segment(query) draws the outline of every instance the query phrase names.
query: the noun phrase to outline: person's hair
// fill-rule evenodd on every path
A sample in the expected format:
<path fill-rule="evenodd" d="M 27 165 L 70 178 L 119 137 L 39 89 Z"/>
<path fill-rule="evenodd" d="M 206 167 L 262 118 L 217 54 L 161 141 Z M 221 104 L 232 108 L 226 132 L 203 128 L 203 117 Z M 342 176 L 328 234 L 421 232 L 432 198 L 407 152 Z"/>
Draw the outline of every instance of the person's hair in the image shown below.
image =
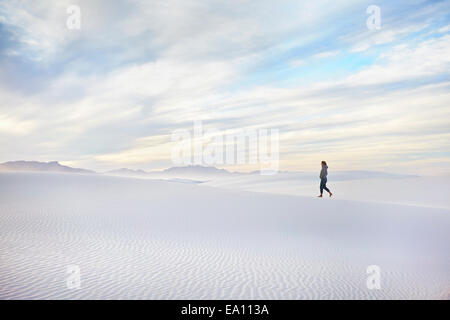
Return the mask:
<path fill-rule="evenodd" d="M 326 161 L 322 161 L 321 164 L 323 165 L 327 165 Z"/>

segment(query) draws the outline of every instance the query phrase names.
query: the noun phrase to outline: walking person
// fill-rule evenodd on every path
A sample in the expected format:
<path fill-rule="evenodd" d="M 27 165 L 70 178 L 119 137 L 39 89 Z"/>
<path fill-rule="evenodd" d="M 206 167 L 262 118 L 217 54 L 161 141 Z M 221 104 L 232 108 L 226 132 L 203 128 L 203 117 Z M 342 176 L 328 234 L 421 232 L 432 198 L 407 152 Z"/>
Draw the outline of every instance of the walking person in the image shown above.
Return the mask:
<path fill-rule="evenodd" d="M 330 190 L 328 189 L 326 185 L 327 181 L 327 171 L 328 167 L 325 161 L 322 161 L 321 164 L 322 168 L 320 174 L 320 180 L 321 178 L 320 187 L 320 195 L 317 197 L 322 197 L 323 193 L 323 190 L 326 190 L 331 198 L 332 194 Z"/>

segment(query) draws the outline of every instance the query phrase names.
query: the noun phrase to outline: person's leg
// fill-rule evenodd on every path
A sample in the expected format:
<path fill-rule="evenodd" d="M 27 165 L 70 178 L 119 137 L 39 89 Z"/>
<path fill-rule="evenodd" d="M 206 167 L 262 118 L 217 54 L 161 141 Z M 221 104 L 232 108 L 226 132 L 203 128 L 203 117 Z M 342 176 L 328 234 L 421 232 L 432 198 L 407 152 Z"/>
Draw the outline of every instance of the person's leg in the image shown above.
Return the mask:
<path fill-rule="evenodd" d="M 323 189 L 327 191 L 330 195 L 330 197 L 332 193 L 331 192 L 327 187 L 326 185 L 327 179 L 325 178 L 326 179 L 322 179 L 324 180 Z"/>
<path fill-rule="evenodd" d="M 325 186 L 324 179 L 321 179 L 320 186 L 320 194 L 322 197 L 324 186 Z"/>

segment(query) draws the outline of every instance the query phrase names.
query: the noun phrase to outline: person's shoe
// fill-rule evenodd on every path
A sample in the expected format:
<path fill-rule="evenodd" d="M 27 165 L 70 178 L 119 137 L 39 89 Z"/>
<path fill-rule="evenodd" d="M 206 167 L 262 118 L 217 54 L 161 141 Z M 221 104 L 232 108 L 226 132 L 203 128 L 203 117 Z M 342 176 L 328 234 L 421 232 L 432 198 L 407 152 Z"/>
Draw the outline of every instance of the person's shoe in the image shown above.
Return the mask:
<path fill-rule="evenodd" d="M 320 197 L 322 197 L 322 195 L 317 196 Z"/>
<path fill-rule="evenodd" d="M 332 194 L 331 191 L 329 195 L 331 198 Z"/>

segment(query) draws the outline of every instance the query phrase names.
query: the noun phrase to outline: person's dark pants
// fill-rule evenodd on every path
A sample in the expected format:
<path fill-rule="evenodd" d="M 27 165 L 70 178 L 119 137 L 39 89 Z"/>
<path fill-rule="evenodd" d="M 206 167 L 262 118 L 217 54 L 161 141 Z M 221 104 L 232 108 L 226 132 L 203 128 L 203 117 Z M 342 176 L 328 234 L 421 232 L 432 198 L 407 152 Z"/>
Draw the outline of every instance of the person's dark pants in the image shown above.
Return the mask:
<path fill-rule="evenodd" d="M 327 179 L 328 178 L 322 178 L 320 184 L 320 192 L 321 196 L 323 194 L 323 190 L 325 190 L 329 193 L 331 193 L 329 189 L 326 187 Z"/>

